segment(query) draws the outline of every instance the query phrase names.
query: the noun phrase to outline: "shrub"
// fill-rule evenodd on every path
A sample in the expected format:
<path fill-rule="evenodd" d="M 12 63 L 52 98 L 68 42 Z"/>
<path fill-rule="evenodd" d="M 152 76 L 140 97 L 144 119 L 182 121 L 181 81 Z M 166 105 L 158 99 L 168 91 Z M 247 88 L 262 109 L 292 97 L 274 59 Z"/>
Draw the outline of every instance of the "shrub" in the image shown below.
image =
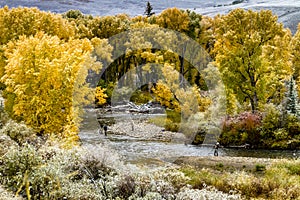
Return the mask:
<path fill-rule="evenodd" d="M 0 131 L 0 134 L 5 134 L 9 136 L 9 137 L 20 145 L 21 145 L 24 143 L 34 140 L 35 134 L 32 129 L 28 128 L 24 123 L 18 123 L 12 120 L 9 120 Z"/>
<path fill-rule="evenodd" d="M 298 135 L 300 132 L 300 122 L 298 117 L 294 115 L 288 115 L 286 121 L 286 128 L 288 131 L 289 135 L 294 136 L 294 135 Z"/>
<path fill-rule="evenodd" d="M 19 193 L 25 196 L 25 195 L 30 196 L 29 192 L 30 186 L 29 188 L 30 178 L 34 171 L 38 166 L 42 164 L 42 159 L 37 153 L 34 147 L 30 145 L 26 145 L 22 148 L 11 148 L 1 159 L 1 166 L 0 170 L 1 176 L 1 183 L 7 186 L 14 192 L 18 194 Z"/>
<path fill-rule="evenodd" d="M 259 113 L 244 112 L 234 117 L 228 117 L 223 123 L 223 128 L 222 133 L 220 137 L 220 142 L 224 145 L 241 145 L 247 143 L 254 145 L 257 145 L 260 140 L 259 130 L 260 130 L 261 123 L 262 119 L 262 115 Z"/>
<path fill-rule="evenodd" d="M 281 160 L 283 161 L 278 161 L 273 164 L 266 170 L 265 183 L 265 184 L 269 186 L 269 198 L 272 199 L 298 199 L 300 196 L 300 189 L 299 182 L 298 167 L 300 163 L 299 160 Z"/>
<path fill-rule="evenodd" d="M 8 114 L 4 111 L 4 109 L 0 104 L 0 128 L 1 128 L 6 124 L 9 119 L 9 118 Z"/>
<path fill-rule="evenodd" d="M 136 184 L 134 178 L 131 176 L 125 176 L 118 184 L 118 196 L 120 196 L 122 198 L 127 199 L 133 194 L 134 194 L 136 188 Z"/>
<path fill-rule="evenodd" d="M 176 200 L 193 200 L 197 199 L 202 200 L 236 200 L 241 199 L 240 195 L 234 194 L 227 194 L 217 190 L 211 187 L 207 188 L 206 188 L 199 190 L 197 189 L 183 188 L 183 190 L 177 195 Z"/>
<path fill-rule="evenodd" d="M 173 120 L 167 119 L 166 118 L 165 129 L 168 131 L 177 132 L 179 129 L 179 124 L 175 122 L 171 121 Z"/>
<path fill-rule="evenodd" d="M 189 184 L 195 189 L 201 190 L 206 189 L 207 186 L 212 187 L 227 194 L 236 193 L 242 195 L 243 199 L 297 199 L 300 197 L 299 174 L 299 160 L 285 160 L 276 162 L 270 166 L 257 165 L 256 168 L 264 168 L 264 173 L 257 174 L 253 174 L 249 172 L 242 171 L 228 172 L 221 172 L 208 169 L 196 170 L 192 168 L 185 168 L 181 169 L 190 179 Z M 177 198 L 181 197 L 183 199 L 192 199 L 187 195 L 191 194 L 195 194 L 195 190 L 189 190 L 188 194 L 182 195 L 182 193 L 177 194 Z M 199 195 L 199 191 L 196 191 L 197 195 Z M 208 195 L 207 199 L 211 198 Z"/>
<path fill-rule="evenodd" d="M 261 164 L 257 164 L 256 166 L 255 164 L 255 171 L 258 172 L 265 171 L 266 170 L 266 166 Z"/>
<path fill-rule="evenodd" d="M 15 195 L 10 192 L 5 190 L 3 187 L 3 186 L 0 185 L 0 200 L 21 200 L 21 198 L 19 197 L 15 197 Z"/>
<path fill-rule="evenodd" d="M 0 134 L 0 157 L 7 153 L 8 152 L 10 148 L 14 147 L 15 148 L 19 145 L 8 136 L 4 134 Z"/>
<path fill-rule="evenodd" d="M 272 137 L 272 133 L 277 129 L 281 127 L 281 120 L 280 122 L 281 115 L 279 110 L 272 104 L 266 104 L 265 107 L 264 115 L 262 121 L 262 128 L 261 134 L 264 139 Z"/>
<path fill-rule="evenodd" d="M 64 198 L 71 199 L 108 199 L 114 195 L 115 185 L 114 187 L 116 181 L 112 180 L 115 175 L 111 173 L 107 175 L 107 169 L 102 166 L 107 166 L 106 160 L 101 158 L 99 162 L 96 160 L 100 158 L 98 156 L 86 158 L 86 151 L 81 148 L 77 149 L 65 150 L 59 148 L 55 146 L 43 146 L 38 150 L 31 145 L 26 144 L 22 147 L 11 148 L 0 160 L 0 170 L 1 176 L 0 180 L 2 184 L 15 193 L 27 198 L 36 199 L 60 199 Z M 93 169 L 94 176 L 89 172 Z M 99 152 L 91 152 L 96 155 Z M 99 188 L 99 190 L 94 189 Z"/>

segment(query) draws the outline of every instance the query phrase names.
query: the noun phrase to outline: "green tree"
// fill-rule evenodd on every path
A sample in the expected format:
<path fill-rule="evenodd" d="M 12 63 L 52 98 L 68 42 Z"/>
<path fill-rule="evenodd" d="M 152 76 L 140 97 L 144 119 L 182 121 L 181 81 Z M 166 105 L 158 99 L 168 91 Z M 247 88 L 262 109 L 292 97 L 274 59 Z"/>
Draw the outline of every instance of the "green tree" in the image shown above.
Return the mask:
<path fill-rule="evenodd" d="M 149 1 L 148 0 L 144 14 L 148 17 L 149 17 L 155 14 L 155 12 L 152 12 L 153 8 Z"/>
<path fill-rule="evenodd" d="M 289 30 L 284 29 L 282 24 L 278 23 L 277 17 L 273 15 L 271 11 L 267 10 L 263 10 L 259 12 L 255 12 L 251 10 L 247 11 L 240 9 L 235 9 L 227 15 L 220 17 L 216 32 L 216 42 L 214 47 L 216 54 L 216 63 L 219 68 L 226 87 L 232 90 L 241 104 L 250 103 L 252 112 L 258 110 L 259 106 L 273 99 L 284 85 L 284 80 L 292 74 L 291 63 L 291 53 L 289 45 L 291 38 L 291 34 Z"/>
<path fill-rule="evenodd" d="M 296 116 L 300 116 L 300 112 L 299 101 L 298 95 L 297 86 L 294 79 L 292 78 L 291 78 L 287 86 L 288 90 L 287 95 L 287 108 L 288 113 L 292 114 Z"/>

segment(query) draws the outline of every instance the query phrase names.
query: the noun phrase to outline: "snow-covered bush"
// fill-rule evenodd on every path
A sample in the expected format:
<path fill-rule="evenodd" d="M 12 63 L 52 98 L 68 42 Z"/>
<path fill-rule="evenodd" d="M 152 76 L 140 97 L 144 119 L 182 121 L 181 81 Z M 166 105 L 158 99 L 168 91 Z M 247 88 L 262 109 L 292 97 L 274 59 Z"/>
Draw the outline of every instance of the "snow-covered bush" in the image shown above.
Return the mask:
<path fill-rule="evenodd" d="M 3 127 L 0 131 L 0 134 L 4 134 L 9 136 L 11 139 L 15 141 L 20 145 L 27 142 L 35 140 L 34 139 L 35 133 L 23 123 L 18 123 L 12 120 L 8 120 L 8 121 Z"/>
<path fill-rule="evenodd" d="M 199 190 L 197 189 L 183 188 L 181 192 L 177 194 L 176 200 L 196 200 L 194 199 L 201 200 L 236 200 L 241 199 L 241 197 L 240 195 L 232 194 L 227 194 L 212 188 L 206 188 Z"/>

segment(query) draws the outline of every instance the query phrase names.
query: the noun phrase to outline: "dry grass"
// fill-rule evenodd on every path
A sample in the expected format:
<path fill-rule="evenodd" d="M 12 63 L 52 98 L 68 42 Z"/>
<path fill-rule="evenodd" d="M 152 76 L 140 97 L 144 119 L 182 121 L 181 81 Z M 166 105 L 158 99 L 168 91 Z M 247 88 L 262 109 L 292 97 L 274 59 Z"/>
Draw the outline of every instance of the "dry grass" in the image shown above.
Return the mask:
<path fill-rule="evenodd" d="M 238 169 L 227 171 L 229 170 L 217 169 L 213 166 L 206 168 L 199 169 L 191 167 L 185 167 L 181 169 L 190 179 L 189 183 L 195 188 L 201 189 L 206 185 L 214 187 L 221 191 L 228 193 L 231 191 L 235 191 L 247 199 L 274 199 L 279 200 L 300 199 L 300 160 L 276 160 L 269 165 L 262 167 L 262 171 L 258 170 L 263 165 L 256 165 L 255 170 L 247 171 Z"/>

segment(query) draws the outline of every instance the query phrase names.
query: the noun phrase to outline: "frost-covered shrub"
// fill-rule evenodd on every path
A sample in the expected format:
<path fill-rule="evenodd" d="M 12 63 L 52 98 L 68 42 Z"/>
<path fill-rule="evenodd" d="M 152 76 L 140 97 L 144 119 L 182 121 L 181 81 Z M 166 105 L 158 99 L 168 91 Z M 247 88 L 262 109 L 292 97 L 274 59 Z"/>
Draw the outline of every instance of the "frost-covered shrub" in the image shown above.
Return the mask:
<path fill-rule="evenodd" d="M 11 139 L 15 141 L 20 145 L 21 145 L 24 143 L 34 140 L 35 133 L 23 123 L 18 123 L 12 120 L 9 120 L 0 131 L 0 134 L 4 134 L 8 135 Z"/>
<path fill-rule="evenodd" d="M 187 177 L 181 172 L 175 168 L 157 168 L 159 169 L 151 170 L 146 172 L 134 173 L 131 178 L 130 183 L 130 188 L 135 190 L 129 190 L 132 194 L 128 199 L 164 199 L 168 200 L 175 199 L 177 194 L 181 188 L 187 186 Z M 120 187 L 119 190 L 120 192 Z"/>
<path fill-rule="evenodd" d="M 161 196 L 162 195 L 156 192 L 148 192 L 145 196 L 141 197 L 140 197 L 136 195 L 134 195 L 128 198 L 128 200 L 161 200 L 164 198 Z"/>
<path fill-rule="evenodd" d="M 167 169 L 160 170 L 154 173 L 154 179 L 158 181 L 163 180 L 171 184 L 171 185 L 173 189 L 176 193 L 184 186 L 186 185 L 188 180 L 189 180 L 182 172 L 175 168 L 165 168 Z"/>
<path fill-rule="evenodd" d="M 15 193 L 18 189 L 24 187 L 22 186 L 24 182 L 29 181 L 29 174 L 33 172 L 34 168 L 37 168 L 38 165 L 42 164 L 42 160 L 41 158 L 37 153 L 34 147 L 30 145 L 26 145 L 22 148 L 18 147 L 16 148 L 12 148 L 2 157 L 1 158 L 1 165 L 0 169 L 1 177 L 1 183 L 6 185 L 12 189 Z"/>
<path fill-rule="evenodd" d="M 8 191 L 3 188 L 4 187 L 0 185 L 0 200 L 20 200 L 23 198 L 19 197 L 15 197 L 15 195 Z"/>
<path fill-rule="evenodd" d="M 134 194 L 136 186 L 136 184 L 134 178 L 131 176 L 125 176 L 118 184 L 118 196 L 119 196 L 125 199 L 129 198 L 132 194 Z"/>
<path fill-rule="evenodd" d="M 0 134 L 0 156 L 1 156 L 8 152 L 11 147 L 16 147 L 19 145 L 8 136 L 4 134 Z"/>
<path fill-rule="evenodd" d="M 237 200 L 241 199 L 241 196 L 239 195 L 231 194 L 227 194 L 212 188 L 198 190 L 198 189 L 183 188 L 181 192 L 179 192 L 176 198 L 176 200 L 196 200 L 194 199 L 201 200 Z"/>
<path fill-rule="evenodd" d="M 98 163 L 102 166 L 105 166 L 110 168 L 115 169 L 118 171 L 123 170 L 125 170 L 124 165 L 119 155 L 119 154 L 109 147 L 104 145 L 83 145 L 85 146 L 81 146 L 81 151 L 79 152 L 82 160 L 91 160 L 96 159 Z"/>
<path fill-rule="evenodd" d="M 108 173 L 106 169 L 102 167 L 107 165 L 104 163 L 97 169 L 96 161 L 86 162 L 85 154 L 86 150 L 80 147 L 69 150 L 62 149 L 57 146 L 43 146 L 39 149 L 37 149 L 31 145 L 25 144 L 21 147 L 13 148 L 2 157 L 0 161 L 1 184 L 5 185 L 9 189 L 15 193 L 20 194 L 21 196 L 33 199 L 60 199 L 64 198 L 71 199 L 110 199 L 115 197 L 117 186 L 116 184 L 119 180 L 116 173 Z M 95 175 L 101 174 L 96 180 L 90 172 L 90 167 L 95 167 Z M 101 162 L 105 162 L 103 159 Z"/>
<path fill-rule="evenodd" d="M 99 200 L 106 199 L 101 193 L 100 188 L 99 188 L 88 179 L 83 178 L 79 181 L 74 181 L 76 182 L 70 181 L 64 181 L 61 190 L 57 193 L 56 197 L 63 197 L 60 199 L 71 199 L 90 200 Z"/>
<path fill-rule="evenodd" d="M 9 122 L 9 117 L 7 113 L 2 109 L 4 108 L 0 106 L 0 128 L 2 128 L 7 122 L 8 120 Z"/>

